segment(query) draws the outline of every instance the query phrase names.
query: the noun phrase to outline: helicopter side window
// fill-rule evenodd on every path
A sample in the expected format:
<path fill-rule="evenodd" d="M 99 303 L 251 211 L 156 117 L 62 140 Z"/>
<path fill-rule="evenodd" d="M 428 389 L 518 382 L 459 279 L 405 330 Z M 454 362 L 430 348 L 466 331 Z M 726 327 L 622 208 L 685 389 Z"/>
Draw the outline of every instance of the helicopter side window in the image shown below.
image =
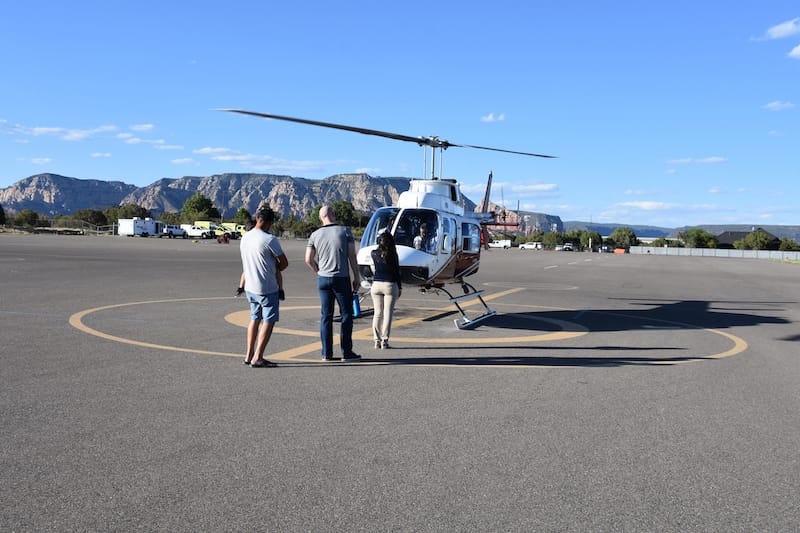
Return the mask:
<path fill-rule="evenodd" d="M 466 252 L 474 252 L 476 253 L 480 251 L 480 227 L 477 225 L 469 223 L 462 223 L 462 229 L 463 251 Z"/>
<path fill-rule="evenodd" d="M 441 251 L 444 253 L 450 253 L 455 250 L 451 250 L 451 243 L 456 242 L 453 240 L 455 237 L 454 232 L 456 227 L 454 219 L 449 218 L 442 218 L 442 228 Z"/>

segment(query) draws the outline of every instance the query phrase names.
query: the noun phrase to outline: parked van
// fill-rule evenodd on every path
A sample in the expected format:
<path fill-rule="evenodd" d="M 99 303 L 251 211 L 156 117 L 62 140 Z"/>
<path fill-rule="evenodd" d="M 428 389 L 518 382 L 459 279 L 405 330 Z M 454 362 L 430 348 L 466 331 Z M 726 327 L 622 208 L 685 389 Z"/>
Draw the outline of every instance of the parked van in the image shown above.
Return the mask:
<path fill-rule="evenodd" d="M 152 235 L 160 236 L 164 225 L 161 221 L 155 220 L 151 218 L 145 218 L 135 217 L 131 219 L 118 219 L 118 234 L 122 236 L 133 236 L 148 237 Z"/>

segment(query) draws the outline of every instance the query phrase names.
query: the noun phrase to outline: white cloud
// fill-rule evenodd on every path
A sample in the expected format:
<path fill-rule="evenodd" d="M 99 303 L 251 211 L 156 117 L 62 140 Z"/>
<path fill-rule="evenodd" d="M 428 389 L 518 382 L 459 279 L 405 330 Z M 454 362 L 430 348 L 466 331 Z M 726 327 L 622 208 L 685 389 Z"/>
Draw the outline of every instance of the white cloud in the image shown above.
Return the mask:
<path fill-rule="evenodd" d="M 159 145 L 155 146 L 156 149 L 163 150 L 180 150 L 184 149 L 184 147 L 180 145 L 167 145 L 163 144 L 165 145 Z"/>
<path fill-rule="evenodd" d="M 786 101 L 785 102 L 781 101 L 773 101 L 766 104 L 761 108 L 773 111 L 780 111 L 790 109 L 792 109 L 796 107 L 794 103 Z"/>
<path fill-rule="evenodd" d="M 504 121 L 505 117 L 504 113 L 501 113 L 496 116 L 495 117 L 494 113 L 489 113 L 487 116 L 483 116 L 479 119 L 483 122 L 493 122 Z"/>
<path fill-rule="evenodd" d="M 765 34 L 764 39 L 772 40 L 789 37 L 800 33 L 800 17 L 798 17 L 793 19 L 783 22 L 768 29 Z"/>
<path fill-rule="evenodd" d="M 214 161 L 237 162 L 247 169 L 258 171 L 292 171 L 303 172 L 322 170 L 329 162 L 317 161 L 295 161 L 278 159 L 268 155 L 248 154 L 242 153 L 226 148 L 203 147 L 203 148 L 194 150 L 193 153 L 203 155 L 209 155 Z"/>
<path fill-rule="evenodd" d="M 800 45 L 798 45 L 789 52 L 788 56 L 795 59 L 800 59 Z"/>
<path fill-rule="evenodd" d="M 56 136 L 68 141 L 79 141 L 87 139 L 97 134 L 116 131 L 118 127 L 111 125 L 104 125 L 90 129 L 81 129 L 58 127 L 29 127 L 20 125 L 16 125 L 12 128 L 8 128 L 7 124 L 4 120 L 0 125 L 5 130 L 9 130 L 13 133 L 36 137 L 41 136 Z"/>
<path fill-rule="evenodd" d="M 118 128 L 114 126 L 110 125 L 105 125 L 90 130 L 70 129 L 62 136 L 62 139 L 72 141 L 77 141 L 84 140 L 96 134 L 114 131 Z"/>
<path fill-rule="evenodd" d="M 49 135 L 60 135 L 65 132 L 65 128 L 53 127 L 33 127 L 28 130 L 28 133 L 34 136 Z"/>
<path fill-rule="evenodd" d="M 193 162 L 193 158 L 178 158 L 180 159 L 175 159 L 171 160 L 171 163 L 179 165 L 184 164 L 189 164 Z"/>
<path fill-rule="evenodd" d="M 717 206 L 710 204 L 696 204 L 688 205 L 654 201 L 638 201 L 636 202 L 626 202 L 615 204 L 619 207 L 625 207 L 649 212 L 656 211 L 676 211 L 691 212 L 718 209 Z"/>
<path fill-rule="evenodd" d="M 718 156 L 710 156 L 712 157 L 700 158 L 687 158 L 668 160 L 667 163 L 672 164 L 713 164 L 726 162 L 728 159 L 724 157 Z"/>
<path fill-rule="evenodd" d="M 637 189 L 626 189 L 623 194 L 630 196 L 637 196 L 656 195 L 663 194 L 662 192 L 657 190 Z"/>
<path fill-rule="evenodd" d="M 710 188 L 708 192 L 712 194 L 716 194 L 724 192 L 722 188 L 717 186 L 714 186 Z"/>
<path fill-rule="evenodd" d="M 378 168 L 374 168 L 364 167 L 363 168 L 359 168 L 355 169 L 354 173 L 365 173 L 371 176 L 375 176 L 379 174 L 382 170 Z"/>
<path fill-rule="evenodd" d="M 138 125 L 134 125 L 130 126 L 130 129 L 137 132 L 148 131 L 154 129 L 154 125 L 152 124 L 140 124 Z"/>
<path fill-rule="evenodd" d="M 43 157 L 41 158 L 35 158 L 31 159 L 31 163 L 38 165 L 49 164 L 52 160 L 51 158 Z"/>
<path fill-rule="evenodd" d="M 648 211 L 659 211 L 675 209 L 678 205 L 670 203 L 651 201 L 638 201 L 634 202 L 624 202 L 617 205 L 634 208 L 643 210 Z"/>
<path fill-rule="evenodd" d="M 164 145 L 165 141 L 161 139 L 150 140 L 146 139 L 142 139 L 134 136 L 126 137 L 125 144 L 149 144 L 158 146 L 159 145 Z"/>
<path fill-rule="evenodd" d="M 207 155 L 211 154 L 215 154 L 232 153 L 233 150 L 226 148 L 203 147 L 205 148 L 195 149 L 192 153 Z"/>
<path fill-rule="evenodd" d="M 539 183 L 541 184 L 519 185 L 513 185 L 510 187 L 512 192 L 521 195 L 526 195 L 541 196 L 550 194 L 558 191 L 558 185 L 550 183 Z"/>
<path fill-rule="evenodd" d="M 111 153 L 105 152 L 95 152 L 91 154 L 91 157 L 96 158 L 109 158 L 111 157 Z"/>

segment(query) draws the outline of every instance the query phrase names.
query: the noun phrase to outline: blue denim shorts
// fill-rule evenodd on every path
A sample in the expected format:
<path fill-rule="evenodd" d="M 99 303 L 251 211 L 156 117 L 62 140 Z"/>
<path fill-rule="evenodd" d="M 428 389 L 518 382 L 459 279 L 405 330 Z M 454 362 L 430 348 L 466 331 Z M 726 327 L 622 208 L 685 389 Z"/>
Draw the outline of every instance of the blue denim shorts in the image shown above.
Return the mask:
<path fill-rule="evenodd" d="M 263 295 L 246 292 L 247 299 L 250 304 L 250 316 L 251 320 L 263 320 L 272 323 L 279 321 L 279 304 L 278 291 L 270 294 Z"/>

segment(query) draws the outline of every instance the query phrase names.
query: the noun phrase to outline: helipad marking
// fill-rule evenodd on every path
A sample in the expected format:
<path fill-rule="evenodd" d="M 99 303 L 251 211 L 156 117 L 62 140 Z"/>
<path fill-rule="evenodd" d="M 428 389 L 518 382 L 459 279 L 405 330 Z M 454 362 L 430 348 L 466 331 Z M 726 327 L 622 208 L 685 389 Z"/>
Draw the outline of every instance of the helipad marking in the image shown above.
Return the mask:
<path fill-rule="evenodd" d="M 117 342 L 144 347 L 188 353 L 196 353 L 208 355 L 217 355 L 241 357 L 243 355 L 224 352 L 211 351 L 198 349 L 190 349 L 133 340 L 108 334 L 85 325 L 82 321 L 84 317 L 90 314 L 101 311 L 129 306 L 178 302 L 187 301 L 196 301 L 226 299 L 222 297 L 212 297 L 208 298 L 190 298 L 180 299 L 158 300 L 126 303 L 109 305 L 81 311 L 70 316 L 68 323 L 77 329 L 94 336 Z"/>
<path fill-rule="evenodd" d="M 232 353 L 179 347 L 134 340 L 105 333 L 90 327 L 83 323 L 83 318 L 92 313 L 129 306 L 194 301 L 222 300 L 230 297 L 206 297 L 200 298 L 166 299 L 108 305 L 77 312 L 70 316 L 69 324 L 79 330 L 94 336 L 126 344 L 178 352 L 235 357 L 241 357 L 241 353 Z M 412 343 L 485 344 L 549 341 L 578 337 L 589 333 L 589 329 L 578 324 L 545 317 L 533 317 L 512 313 L 508 315 L 530 320 L 549 322 L 562 328 L 562 331 L 538 335 L 507 338 L 440 338 L 412 338 L 394 337 L 395 341 Z M 660 322 L 713 333 L 725 337 L 733 343 L 733 347 L 723 352 L 702 356 L 681 361 L 652 361 L 648 364 L 676 364 L 707 359 L 720 359 L 743 352 L 749 347 L 745 340 L 729 333 L 685 323 L 649 317 L 641 317 L 619 313 L 602 313 L 652 322 Z M 321 350 L 321 343 L 318 341 L 270 355 L 270 359 L 282 361 L 317 362 L 319 359 L 303 359 L 298 356 Z M 455 366 L 465 368 L 564 368 L 559 366 L 545 365 L 487 365 L 483 364 L 469 365 L 447 365 L 439 363 L 433 365 L 417 364 L 413 366 Z M 224 319 L 236 325 L 246 325 L 249 321 L 249 311 L 241 311 L 228 314 Z M 276 327 L 275 332 L 293 335 L 315 337 L 319 333 Z M 421 321 L 428 317 L 408 317 L 394 321 L 393 326 L 399 327 Z M 371 338 L 372 329 L 370 327 L 353 332 L 353 339 L 360 340 Z M 524 288 L 515 288 L 484 297 L 484 300 L 493 300 L 509 294 L 525 290 Z M 284 311 L 320 308 L 316 306 L 285 306 Z M 359 365 L 386 365 L 392 363 L 366 360 Z M 438 313 L 452 309 L 448 306 L 443 308 L 433 308 Z M 545 307 L 533 305 L 509 304 L 520 307 Z M 338 345 L 338 338 L 334 336 L 334 345 Z M 466 305 L 474 305 L 478 302 L 471 302 Z M 245 317 L 242 323 L 241 314 Z M 588 308 L 578 314 L 586 312 Z"/>

